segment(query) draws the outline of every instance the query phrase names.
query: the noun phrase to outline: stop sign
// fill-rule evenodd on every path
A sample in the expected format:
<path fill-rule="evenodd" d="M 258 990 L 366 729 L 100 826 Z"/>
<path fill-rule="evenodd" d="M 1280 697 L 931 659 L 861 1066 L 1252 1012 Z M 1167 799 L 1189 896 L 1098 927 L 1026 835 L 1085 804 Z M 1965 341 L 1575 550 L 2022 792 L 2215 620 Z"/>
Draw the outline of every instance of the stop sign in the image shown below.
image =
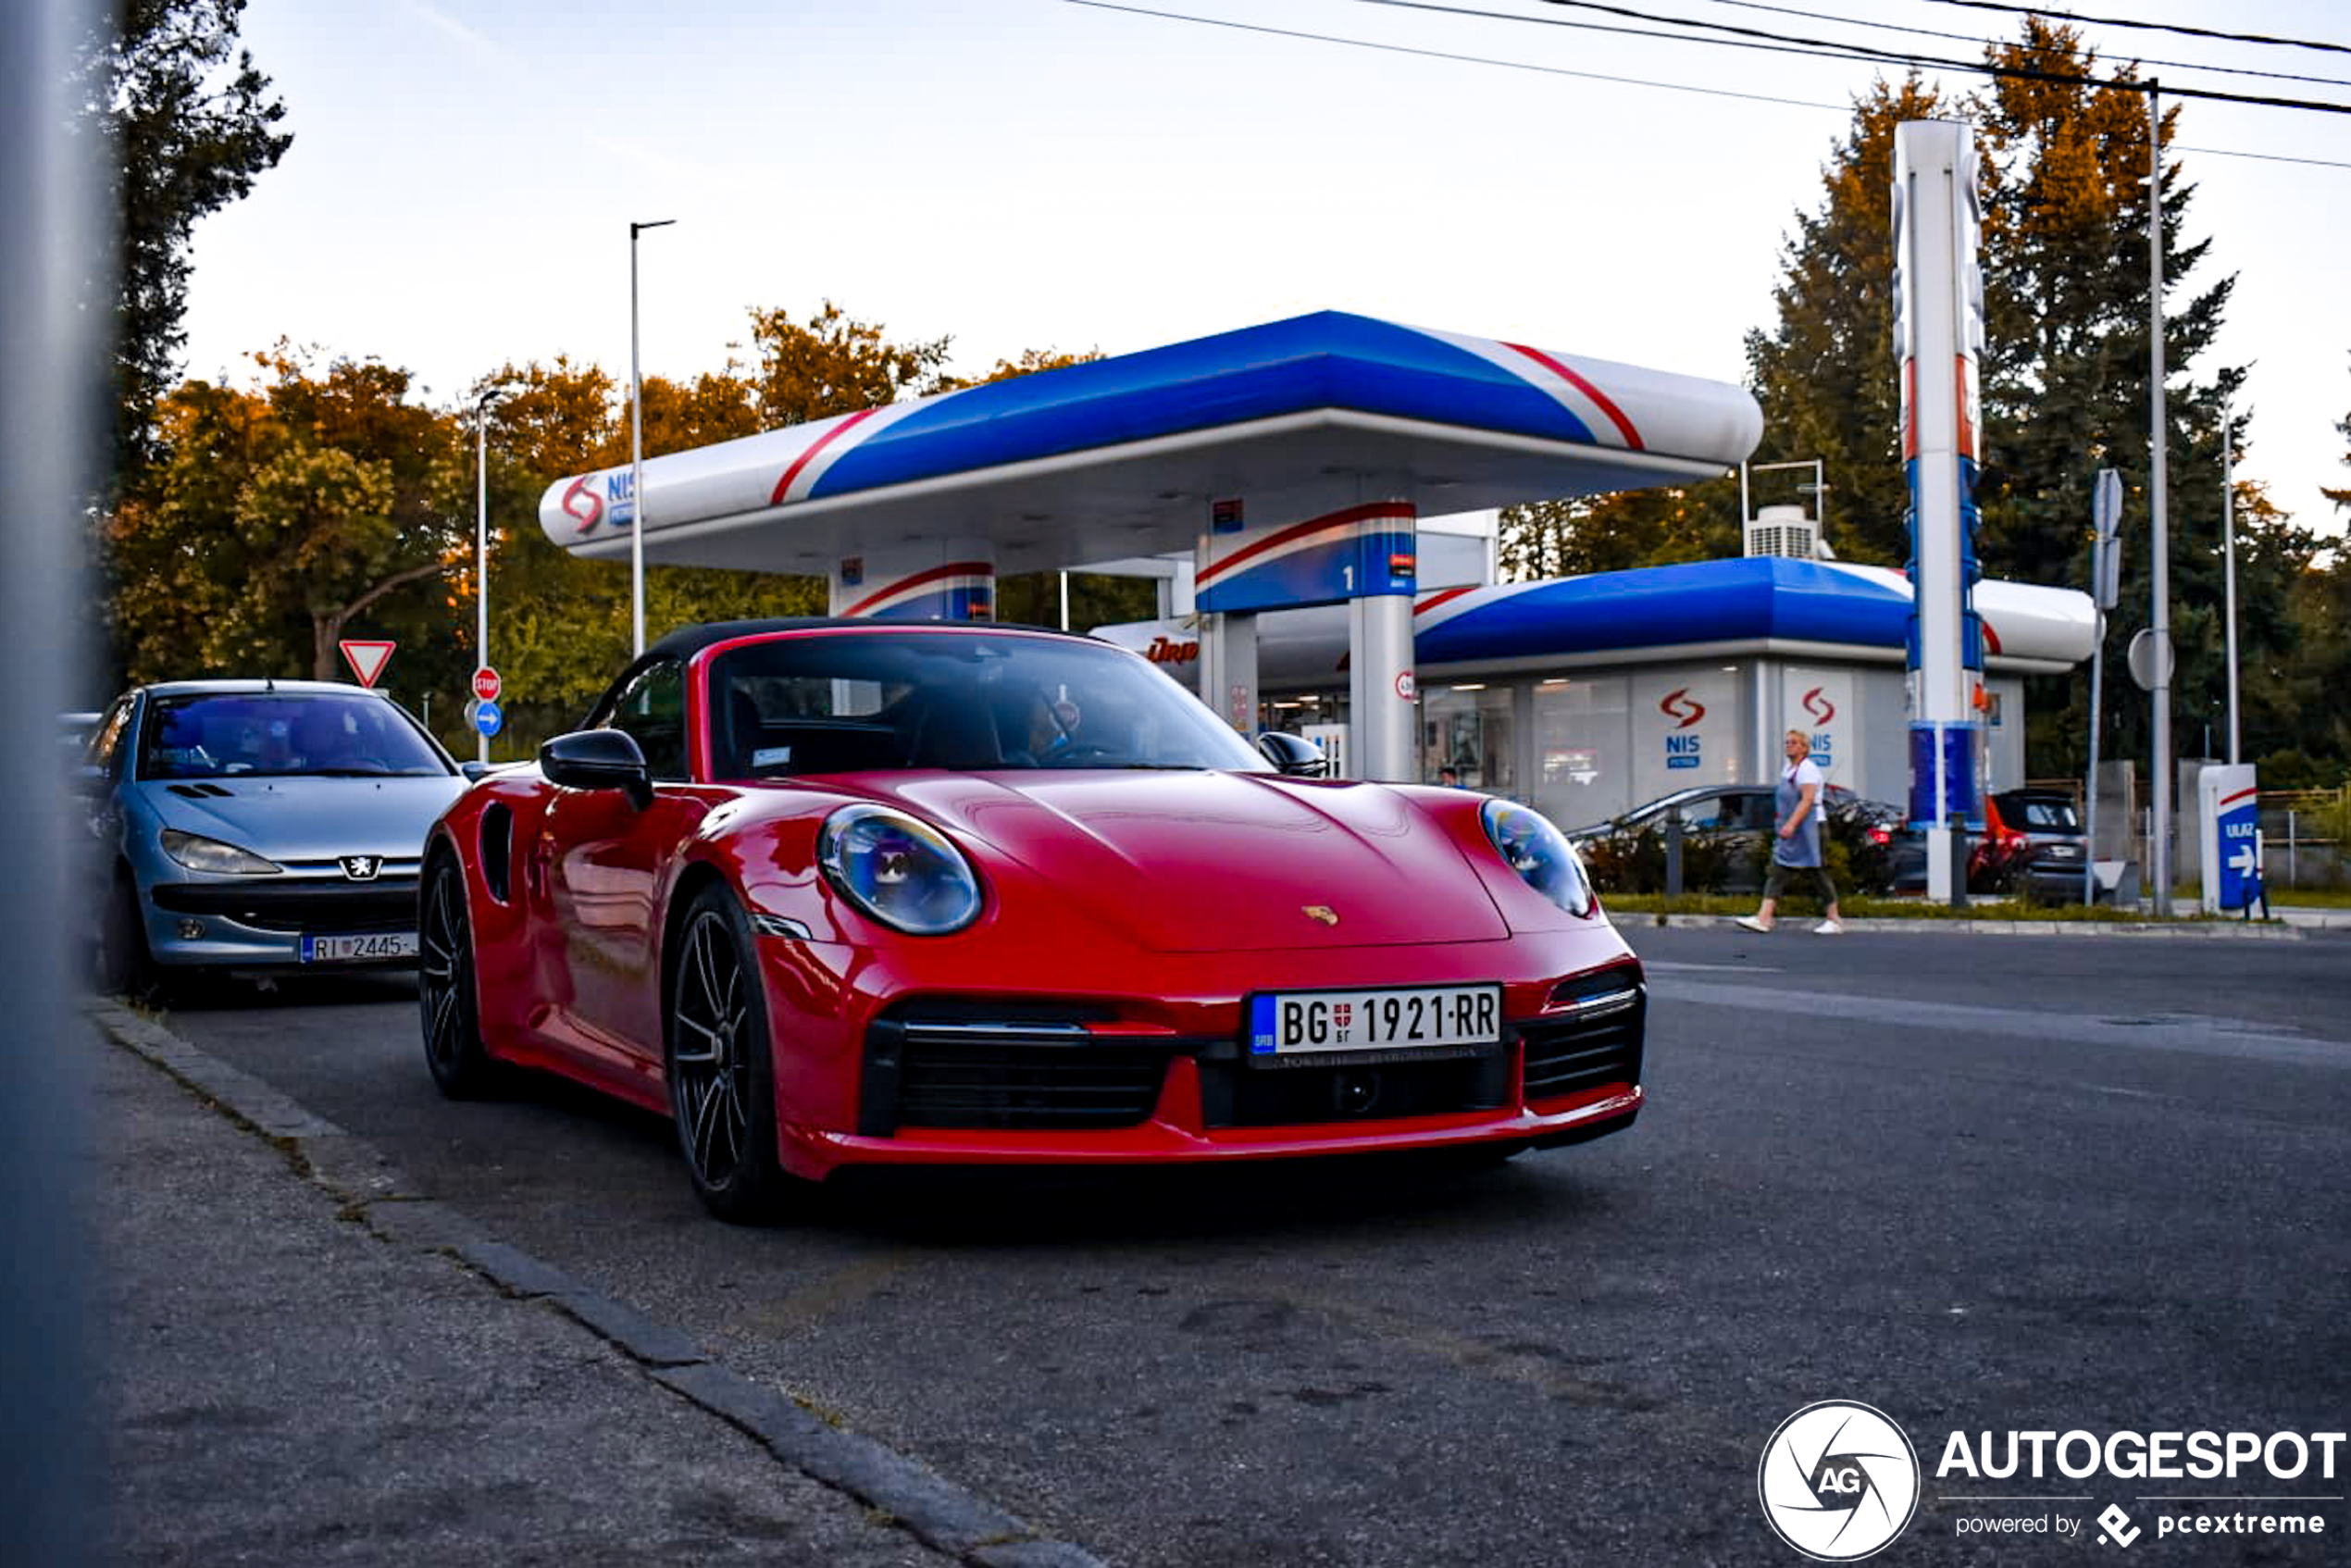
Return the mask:
<path fill-rule="evenodd" d="M 472 690 L 476 696 L 484 702 L 495 702 L 501 694 L 503 688 L 501 678 L 494 668 L 485 666 L 477 669 L 472 678 Z"/>

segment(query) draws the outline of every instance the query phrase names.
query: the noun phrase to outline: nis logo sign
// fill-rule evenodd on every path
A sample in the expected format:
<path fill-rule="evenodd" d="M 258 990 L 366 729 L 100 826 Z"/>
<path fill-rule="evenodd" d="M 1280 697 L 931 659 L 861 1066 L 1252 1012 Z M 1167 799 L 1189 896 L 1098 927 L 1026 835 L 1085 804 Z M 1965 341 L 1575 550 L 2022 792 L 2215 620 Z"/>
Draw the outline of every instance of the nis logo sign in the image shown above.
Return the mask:
<path fill-rule="evenodd" d="M 578 478 L 566 489 L 560 509 L 577 524 L 577 534 L 587 535 L 609 516 L 615 525 L 629 522 L 633 513 L 633 475 L 626 469 Z"/>
<path fill-rule="evenodd" d="M 1685 686 L 1669 692 L 1659 703 L 1660 711 L 1674 722 L 1673 730 L 1665 736 L 1665 763 L 1668 769 L 1693 769 L 1702 765 L 1701 736 L 1694 731 L 1707 713 L 1706 706 L 1691 696 Z"/>
<path fill-rule="evenodd" d="M 1799 704 L 1803 714 L 1812 727 L 1808 737 L 1811 760 L 1824 767 L 1834 765 L 1834 734 L 1828 728 L 1835 720 L 1839 711 L 1835 702 L 1827 697 L 1822 687 L 1816 686 L 1803 692 Z"/>

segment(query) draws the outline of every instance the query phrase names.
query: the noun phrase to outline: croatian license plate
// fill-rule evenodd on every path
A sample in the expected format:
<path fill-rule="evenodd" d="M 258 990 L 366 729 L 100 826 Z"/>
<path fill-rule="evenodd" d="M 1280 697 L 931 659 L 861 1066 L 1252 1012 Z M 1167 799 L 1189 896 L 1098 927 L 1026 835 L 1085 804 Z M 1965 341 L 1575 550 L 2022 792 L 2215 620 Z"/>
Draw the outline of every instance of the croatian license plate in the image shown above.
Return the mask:
<path fill-rule="evenodd" d="M 1357 1052 L 1397 1052 L 1493 1044 L 1501 1039 L 1501 988 L 1498 983 L 1443 987 L 1262 993 L 1250 997 L 1250 1052 L 1254 1057 L 1287 1057 Z"/>
<path fill-rule="evenodd" d="M 417 957 L 419 951 L 418 936 L 413 931 L 338 935 L 305 935 L 301 940 L 301 962 L 305 964 L 390 960 Z"/>

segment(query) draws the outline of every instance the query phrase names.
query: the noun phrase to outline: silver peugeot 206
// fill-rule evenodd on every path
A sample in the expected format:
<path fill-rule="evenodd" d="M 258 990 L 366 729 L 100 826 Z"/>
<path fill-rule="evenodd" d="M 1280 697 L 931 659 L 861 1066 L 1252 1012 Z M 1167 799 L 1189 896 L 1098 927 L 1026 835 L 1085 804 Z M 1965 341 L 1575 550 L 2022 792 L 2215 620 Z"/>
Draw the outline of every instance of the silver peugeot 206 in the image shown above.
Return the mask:
<path fill-rule="evenodd" d="M 196 680 L 137 687 L 111 703 L 87 745 L 77 783 L 90 837 L 87 865 L 101 989 L 147 995 L 196 968 L 282 972 L 310 966 L 416 964 L 418 861 L 429 826 L 466 789 L 476 765 L 460 766 L 412 716 L 384 694 L 345 684 L 291 680 Z"/>

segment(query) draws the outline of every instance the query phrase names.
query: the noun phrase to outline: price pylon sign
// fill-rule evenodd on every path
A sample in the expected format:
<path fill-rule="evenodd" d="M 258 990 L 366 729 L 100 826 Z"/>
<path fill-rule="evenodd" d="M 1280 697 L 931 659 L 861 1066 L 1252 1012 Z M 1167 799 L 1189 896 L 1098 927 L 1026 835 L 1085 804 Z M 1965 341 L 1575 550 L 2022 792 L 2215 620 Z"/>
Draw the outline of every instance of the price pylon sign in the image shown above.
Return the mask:
<path fill-rule="evenodd" d="M 370 640 L 342 640 L 338 646 L 362 686 L 372 690 L 396 647 L 396 641 Z"/>

